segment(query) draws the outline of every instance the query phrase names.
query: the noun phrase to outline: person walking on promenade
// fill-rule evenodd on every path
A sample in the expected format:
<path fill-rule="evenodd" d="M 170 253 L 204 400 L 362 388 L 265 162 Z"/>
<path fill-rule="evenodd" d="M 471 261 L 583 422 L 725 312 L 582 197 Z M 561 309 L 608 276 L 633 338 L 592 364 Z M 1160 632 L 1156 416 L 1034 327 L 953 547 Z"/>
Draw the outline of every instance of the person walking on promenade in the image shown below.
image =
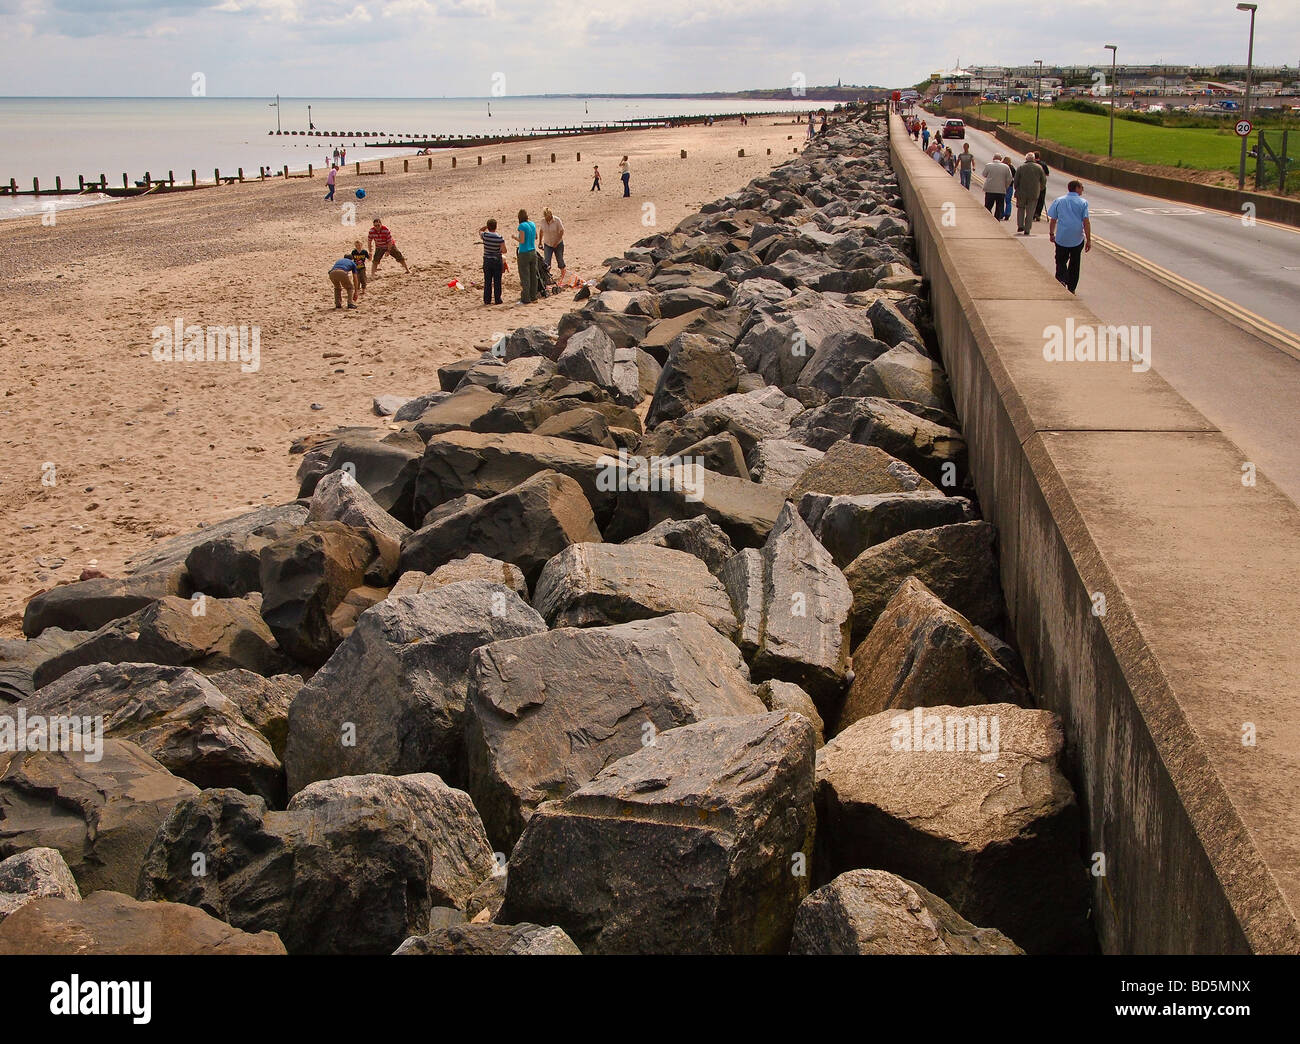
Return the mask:
<path fill-rule="evenodd" d="M 942 164 L 950 176 L 954 175 L 956 171 L 956 159 L 950 147 L 944 147 L 943 154 Z"/>
<path fill-rule="evenodd" d="M 921 122 L 918 117 L 913 116 L 911 122 L 912 136 L 914 140 L 919 140 L 921 129 Z"/>
<path fill-rule="evenodd" d="M 1082 254 L 1091 250 L 1091 230 L 1088 202 L 1083 198 L 1084 186 L 1079 180 L 1071 180 L 1067 187 L 1067 194 L 1054 200 L 1048 209 L 1050 241 L 1055 245 L 1056 279 L 1071 292 L 1075 293 L 1080 275 Z"/>
<path fill-rule="evenodd" d="M 922 121 L 921 138 L 921 144 L 923 149 L 928 149 L 931 133 L 928 128 L 928 124 L 926 121 Z"/>
<path fill-rule="evenodd" d="M 986 165 L 982 172 L 984 183 L 985 208 L 991 212 L 996 220 L 1002 220 L 1005 196 L 1012 180 L 1008 166 L 1002 162 L 1001 157 L 995 155 L 990 163 Z"/>
<path fill-rule="evenodd" d="M 373 251 L 371 274 L 375 274 L 383 256 L 390 255 L 402 266 L 405 272 L 409 274 L 410 270 L 405 258 L 397 247 L 395 240 L 388 228 L 382 224 L 381 218 L 377 216 L 373 219 L 372 226 L 368 233 L 368 241 Z"/>
<path fill-rule="evenodd" d="M 526 210 L 521 209 L 518 213 L 518 227 L 516 239 L 519 244 L 517 251 L 517 264 L 521 288 L 520 303 L 528 304 L 534 302 L 538 295 L 538 279 L 536 251 L 537 228 L 535 224 L 529 220 Z"/>
<path fill-rule="evenodd" d="M 1017 233 L 1027 236 L 1031 235 L 1032 229 L 1040 199 L 1046 188 L 1045 179 L 1041 168 L 1035 161 L 1035 154 L 1031 152 L 1026 155 L 1025 161 L 1017 171 L 1014 177 L 1014 192 L 1017 205 Z"/>
<path fill-rule="evenodd" d="M 348 256 L 357 266 L 357 272 L 360 288 L 357 296 L 359 302 L 367 287 L 366 266 L 371 254 L 363 248 L 362 241 L 354 239 L 354 247 Z"/>
<path fill-rule="evenodd" d="M 601 191 L 601 178 L 598 165 L 594 165 L 593 170 L 593 182 L 590 191 Z"/>
<path fill-rule="evenodd" d="M 328 188 L 326 196 L 324 197 L 326 201 L 330 201 L 334 199 L 337 171 L 337 166 L 331 166 L 327 174 L 327 184 Z"/>
<path fill-rule="evenodd" d="M 539 226 L 542 242 L 544 262 L 548 269 L 553 257 L 559 260 L 559 284 L 565 284 L 567 276 L 564 255 L 564 226 L 562 221 L 553 214 L 549 207 L 543 210 L 543 219 Z"/>
<path fill-rule="evenodd" d="M 628 161 L 628 156 L 624 155 L 619 165 L 619 171 L 623 186 L 623 195 L 625 198 L 630 197 L 630 169 Z"/>
<path fill-rule="evenodd" d="M 1003 162 L 1007 167 L 1011 175 L 1011 181 L 1009 181 L 1005 193 L 1002 221 L 1008 221 L 1011 219 L 1014 188 L 1014 178 L 1017 168 L 1013 165 L 1010 155 L 1003 155 Z"/>
<path fill-rule="evenodd" d="M 506 244 L 505 237 L 496 231 L 497 223 L 496 218 L 489 218 L 484 226 L 478 230 L 483 249 L 483 268 L 484 276 L 483 305 L 502 304 L 502 282 Z"/>
<path fill-rule="evenodd" d="M 970 189 L 973 170 L 974 156 L 971 152 L 968 143 L 964 143 L 962 152 L 957 158 L 957 162 L 961 184 L 964 189 Z"/>
<path fill-rule="evenodd" d="M 1035 220 L 1036 221 L 1042 218 L 1046 203 L 1047 187 L 1047 180 L 1050 175 L 1050 171 L 1047 164 L 1043 159 L 1041 153 L 1035 153 L 1035 161 L 1042 170 L 1044 177 L 1044 186 L 1042 191 L 1039 196 Z"/>
<path fill-rule="evenodd" d="M 349 257 L 344 257 L 335 262 L 329 273 L 329 277 L 334 293 L 335 309 L 343 309 L 342 298 L 346 294 L 347 298 L 347 309 L 355 309 L 359 290 L 356 262 Z"/>

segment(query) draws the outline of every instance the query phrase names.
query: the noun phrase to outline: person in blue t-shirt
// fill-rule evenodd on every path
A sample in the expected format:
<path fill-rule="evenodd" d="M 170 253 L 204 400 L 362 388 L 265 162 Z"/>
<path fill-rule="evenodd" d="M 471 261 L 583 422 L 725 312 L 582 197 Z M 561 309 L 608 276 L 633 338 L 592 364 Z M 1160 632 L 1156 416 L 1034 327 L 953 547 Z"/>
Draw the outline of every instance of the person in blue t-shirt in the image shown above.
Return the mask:
<path fill-rule="evenodd" d="M 517 249 L 517 260 L 521 291 L 520 303 L 533 303 L 538 297 L 538 279 L 536 249 L 537 232 L 536 225 L 528 219 L 527 211 L 522 209 L 518 213 L 518 229 L 516 238 L 519 245 Z"/>
<path fill-rule="evenodd" d="M 329 279 L 333 286 L 335 303 L 335 309 L 342 309 L 342 296 L 346 293 L 348 300 L 347 309 L 355 309 L 359 288 L 359 282 L 357 272 L 357 263 L 350 257 L 344 257 L 335 262 L 329 273 Z"/>
<path fill-rule="evenodd" d="M 1080 275 L 1081 255 L 1091 250 L 1091 231 L 1088 202 L 1083 198 L 1084 186 L 1079 180 L 1071 180 L 1067 186 L 1067 194 L 1053 201 L 1047 211 L 1049 222 L 1049 238 L 1055 246 L 1056 270 L 1055 278 L 1071 292 L 1075 293 Z"/>

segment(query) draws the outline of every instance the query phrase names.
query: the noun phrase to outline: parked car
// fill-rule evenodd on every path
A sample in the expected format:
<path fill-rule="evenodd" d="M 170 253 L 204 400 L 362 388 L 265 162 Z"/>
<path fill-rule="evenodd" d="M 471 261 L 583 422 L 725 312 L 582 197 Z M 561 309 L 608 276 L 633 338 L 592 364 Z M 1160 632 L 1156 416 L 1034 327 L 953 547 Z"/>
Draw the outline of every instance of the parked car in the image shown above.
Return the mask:
<path fill-rule="evenodd" d="M 964 120 L 957 118 L 953 118 L 946 121 L 943 128 L 943 139 L 965 138 L 965 129 Z"/>

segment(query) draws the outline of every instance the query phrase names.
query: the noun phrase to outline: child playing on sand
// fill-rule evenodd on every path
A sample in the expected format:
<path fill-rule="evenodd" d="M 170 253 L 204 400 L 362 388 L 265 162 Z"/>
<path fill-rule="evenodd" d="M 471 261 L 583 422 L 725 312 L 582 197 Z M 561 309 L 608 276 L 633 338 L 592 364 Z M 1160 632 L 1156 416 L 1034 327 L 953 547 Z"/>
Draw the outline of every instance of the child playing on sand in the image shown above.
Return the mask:
<path fill-rule="evenodd" d="M 347 309 L 355 309 L 359 290 L 356 262 L 349 257 L 344 257 L 335 262 L 329 273 L 329 278 L 334 290 L 335 309 L 342 309 L 342 297 L 346 293 L 348 300 Z"/>
<path fill-rule="evenodd" d="M 594 178 L 590 191 L 601 191 L 601 178 L 598 165 L 593 166 Z"/>
<path fill-rule="evenodd" d="M 364 294 L 367 284 L 366 265 L 371 253 L 363 248 L 362 241 L 354 239 L 354 247 L 348 256 L 356 264 L 360 287 L 357 296 L 359 300 Z"/>

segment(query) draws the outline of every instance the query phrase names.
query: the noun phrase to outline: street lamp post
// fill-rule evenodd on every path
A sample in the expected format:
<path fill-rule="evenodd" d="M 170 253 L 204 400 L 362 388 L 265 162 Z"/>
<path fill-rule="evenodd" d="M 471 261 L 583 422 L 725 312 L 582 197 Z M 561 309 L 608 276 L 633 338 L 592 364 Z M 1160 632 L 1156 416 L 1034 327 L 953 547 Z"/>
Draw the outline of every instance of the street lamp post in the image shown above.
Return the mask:
<path fill-rule="evenodd" d="M 1112 76 L 1110 86 L 1110 112 L 1109 133 L 1108 156 L 1113 158 L 1114 121 L 1117 88 L 1116 78 L 1117 74 L 1117 45 L 1108 45 L 1103 48 L 1112 51 Z"/>
<path fill-rule="evenodd" d="M 1250 23 L 1246 85 L 1245 89 L 1243 119 L 1249 119 L 1251 99 L 1251 86 L 1253 59 L 1253 35 L 1255 16 L 1258 4 L 1250 3 L 1239 3 L 1235 6 L 1240 11 L 1250 12 Z M 1248 144 L 1248 136 L 1242 136 L 1241 145 L 1238 190 L 1244 190 L 1245 184 Z"/>
<path fill-rule="evenodd" d="M 1039 130 L 1041 111 L 1041 91 L 1043 59 L 1036 59 L 1035 61 L 1038 67 L 1038 76 L 1035 95 L 1036 107 L 1035 132 L 1035 142 L 1039 137 Z"/>

